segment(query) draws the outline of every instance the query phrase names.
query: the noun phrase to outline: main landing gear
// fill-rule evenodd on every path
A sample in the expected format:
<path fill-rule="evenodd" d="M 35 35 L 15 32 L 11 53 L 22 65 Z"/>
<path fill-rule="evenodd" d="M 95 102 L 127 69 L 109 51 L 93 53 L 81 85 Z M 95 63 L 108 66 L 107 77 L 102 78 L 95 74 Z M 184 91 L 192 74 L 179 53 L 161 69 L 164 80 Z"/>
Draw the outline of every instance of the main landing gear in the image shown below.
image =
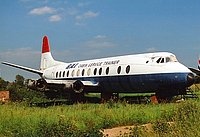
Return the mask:
<path fill-rule="evenodd" d="M 119 93 L 105 92 L 107 93 L 103 92 L 101 94 L 101 100 L 102 104 L 104 102 L 106 102 L 110 100 L 114 101 L 118 101 L 119 99 Z"/>

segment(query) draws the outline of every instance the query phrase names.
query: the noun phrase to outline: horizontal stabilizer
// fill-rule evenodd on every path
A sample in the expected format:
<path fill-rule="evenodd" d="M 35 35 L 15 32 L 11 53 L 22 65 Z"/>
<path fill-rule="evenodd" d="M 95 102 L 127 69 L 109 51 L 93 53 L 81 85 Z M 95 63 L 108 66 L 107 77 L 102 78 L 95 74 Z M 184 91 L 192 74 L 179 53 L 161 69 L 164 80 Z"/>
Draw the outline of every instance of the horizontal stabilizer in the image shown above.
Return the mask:
<path fill-rule="evenodd" d="M 192 72 L 199 76 L 200 76 L 200 71 L 197 69 L 193 68 L 189 68 Z"/>
<path fill-rule="evenodd" d="M 2 64 L 10 66 L 21 69 L 27 71 L 41 75 L 43 74 L 43 72 L 39 70 L 34 69 L 23 66 L 21 66 L 19 65 L 6 62 L 2 62 Z"/>

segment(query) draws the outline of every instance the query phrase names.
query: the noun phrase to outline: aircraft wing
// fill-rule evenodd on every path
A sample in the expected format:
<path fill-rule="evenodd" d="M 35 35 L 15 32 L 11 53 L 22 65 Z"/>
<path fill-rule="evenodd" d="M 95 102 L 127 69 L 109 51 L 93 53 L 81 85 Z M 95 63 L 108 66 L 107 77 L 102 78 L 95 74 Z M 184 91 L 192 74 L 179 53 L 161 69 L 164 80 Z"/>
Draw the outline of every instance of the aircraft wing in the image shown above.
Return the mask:
<path fill-rule="evenodd" d="M 98 82 L 88 81 L 72 80 L 58 80 L 46 79 L 45 82 L 46 80 L 47 85 L 49 88 L 53 88 L 55 89 L 60 87 L 60 88 L 73 90 L 74 91 L 77 93 L 81 93 L 84 89 L 85 88 L 96 88 L 100 85 L 99 84 Z"/>
<path fill-rule="evenodd" d="M 200 70 L 193 68 L 189 68 L 192 72 L 199 76 L 200 76 Z"/>
<path fill-rule="evenodd" d="M 59 84 L 57 85 L 61 84 L 72 83 L 76 81 L 77 80 L 52 80 L 46 79 L 46 82 L 49 84 L 53 84 L 51 83 L 55 84 Z M 99 86 L 99 83 L 98 82 L 88 81 L 79 81 L 85 86 L 93 86 L 94 87 Z"/>
<path fill-rule="evenodd" d="M 82 85 L 89 86 L 93 86 L 94 87 L 99 86 L 99 83 L 98 82 L 90 81 L 80 81 L 84 84 Z"/>
<path fill-rule="evenodd" d="M 43 72 L 39 70 L 34 69 L 27 67 L 15 64 L 7 62 L 2 62 L 2 64 L 6 65 L 17 68 L 27 71 L 41 75 L 43 74 Z"/>

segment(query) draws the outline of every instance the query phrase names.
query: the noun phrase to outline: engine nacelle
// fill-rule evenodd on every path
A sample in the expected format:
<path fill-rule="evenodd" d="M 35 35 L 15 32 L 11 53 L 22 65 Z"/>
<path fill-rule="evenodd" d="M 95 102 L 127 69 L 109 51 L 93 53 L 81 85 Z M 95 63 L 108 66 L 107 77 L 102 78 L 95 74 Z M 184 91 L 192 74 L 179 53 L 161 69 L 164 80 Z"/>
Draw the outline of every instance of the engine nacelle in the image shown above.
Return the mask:
<path fill-rule="evenodd" d="M 79 80 L 78 80 L 74 82 L 72 86 L 72 89 L 75 91 L 73 92 L 79 93 L 83 92 L 84 88 L 84 87 L 83 83 Z"/>
<path fill-rule="evenodd" d="M 84 88 L 84 87 L 83 83 L 79 80 L 73 80 L 71 81 L 66 81 L 65 86 L 64 88 L 67 89 L 74 91 L 75 93 L 79 93 L 83 92 Z"/>
<path fill-rule="evenodd" d="M 40 79 L 36 80 L 28 79 L 27 82 L 27 87 L 34 90 L 44 91 L 46 87 L 46 84 L 44 80 Z"/>
<path fill-rule="evenodd" d="M 76 93 L 80 93 L 83 92 L 84 88 L 84 87 L 83 83 L 79 80 L 69 80 L 59 83 L 58 81 L 54 82 L 56 81 L 51 81 L 51 83 L 46 83 L 46 81 L 42 79 L 34 80 L 28 79 L 26 83 L 27 83 L 27 87 L 31 89 L 36 90 L 43 91 L 52 89 L 55 90 L 67 90 L 72 91 Z"/>

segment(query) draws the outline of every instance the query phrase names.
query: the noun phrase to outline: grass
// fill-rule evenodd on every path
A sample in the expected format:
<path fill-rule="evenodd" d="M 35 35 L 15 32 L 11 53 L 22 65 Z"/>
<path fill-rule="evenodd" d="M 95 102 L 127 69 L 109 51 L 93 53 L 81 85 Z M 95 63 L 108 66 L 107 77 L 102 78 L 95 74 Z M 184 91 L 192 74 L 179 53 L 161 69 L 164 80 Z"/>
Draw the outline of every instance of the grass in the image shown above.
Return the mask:
<path fill-rule="evenodd" d="M 137 126 L 137 128 L 131 129 L 129 135 L 121 135 L 124 136 L 170 136 L 200 136 L 200 109 L 200 100 L 189 100 L 180 103 L 156 104 L 128 104 L 124 102 L 116 103 L 110 102 L 103 104 L 80 104 L 57 106 L 53 106 L 45 108 L 34 107 L 30 107 L 24 104 L 14 103 L 0 105 L 0 136 L 4 137 L 21 137 L 25 136 L 36 137 L 44 137 L 48 136 L 55 137 L 64 137 L 62 136 L 71 137 L 82 137 L 86 136 L 93 137 L 103 136 L 102 132 L 99 131 L 103 129 L 119 126 L 130 125 L 141 125 L 147 123 L 152 123 L 153 127 L 153 131 L 149 132 Z M 169 126 L 168 122 L 172 122 L 175 123 Z"/>
<path fill-rule="evenodd" d="M 196 111 L 200 111 L 195 109 L 200 106 L 200 101 L 186 101 L 188 102 L 178 104 L 161 104 L 155 105 L 151 104 L 145 105 L 141 105 L 121 103 L 94 104 L 78 104 L 66 106 L 54 106 L 46 108 L 42 108 L 25 106 L 20 104 L 13 104 L 1 105 L 0 108 L 1 109 L 0 114 L 1 119 L 0 120 L 0 136 L 12 137 L 21 136 L 61 136 L 67 135 L 68 136 L 79 136 L 83 135 L 94 136 L 102 136 L 101 132 L 98 131 L 101 129 L 113 127 L 125 125 L 139 125 L 147 123 L 157 123 L 159 126 L 159 122 L 168 121 L 175 121 L 178 119 L 180 123 L 182 120 L 187 121 L 187 117 L 193 116 L 193 110 L 196 116 Z M 187 106 L 188 103 L 190 104 Z M 183 114 L 185 115 L 178 115 Z"/>
<path fill-rule="evenodd" d="M 39 125 L 43 125 L 59 124 L 61 121 L 75 128 L 76 130 L 85 131 L 93 128 L 100 129 L 117 126 L 125 125 L 140 124 L 149 122 L 154 121 L 158 118 L 162 116 L 165 111 L 165 109 L 170 110 L 174 110 L 174 105 L 165 105 L 167 104 L 159 105 L 136 105 L 132 104 L 132 105 L 124 103 L 115 103 L 111 104 L 78 104 L 67 106 L 56 106 L 45 108 L 32 107 L 24 106 L 19 104 L 15 104 L 1 105 L 0 108 L 1 109 L 0 114 L 1 119 L 0 120 L 1 125 L 0 126 L 0 135 L 10 136 L 19 134 L 20 136 L 24 134 L 25 135 L 29 134 L 34 135 Z"/>

